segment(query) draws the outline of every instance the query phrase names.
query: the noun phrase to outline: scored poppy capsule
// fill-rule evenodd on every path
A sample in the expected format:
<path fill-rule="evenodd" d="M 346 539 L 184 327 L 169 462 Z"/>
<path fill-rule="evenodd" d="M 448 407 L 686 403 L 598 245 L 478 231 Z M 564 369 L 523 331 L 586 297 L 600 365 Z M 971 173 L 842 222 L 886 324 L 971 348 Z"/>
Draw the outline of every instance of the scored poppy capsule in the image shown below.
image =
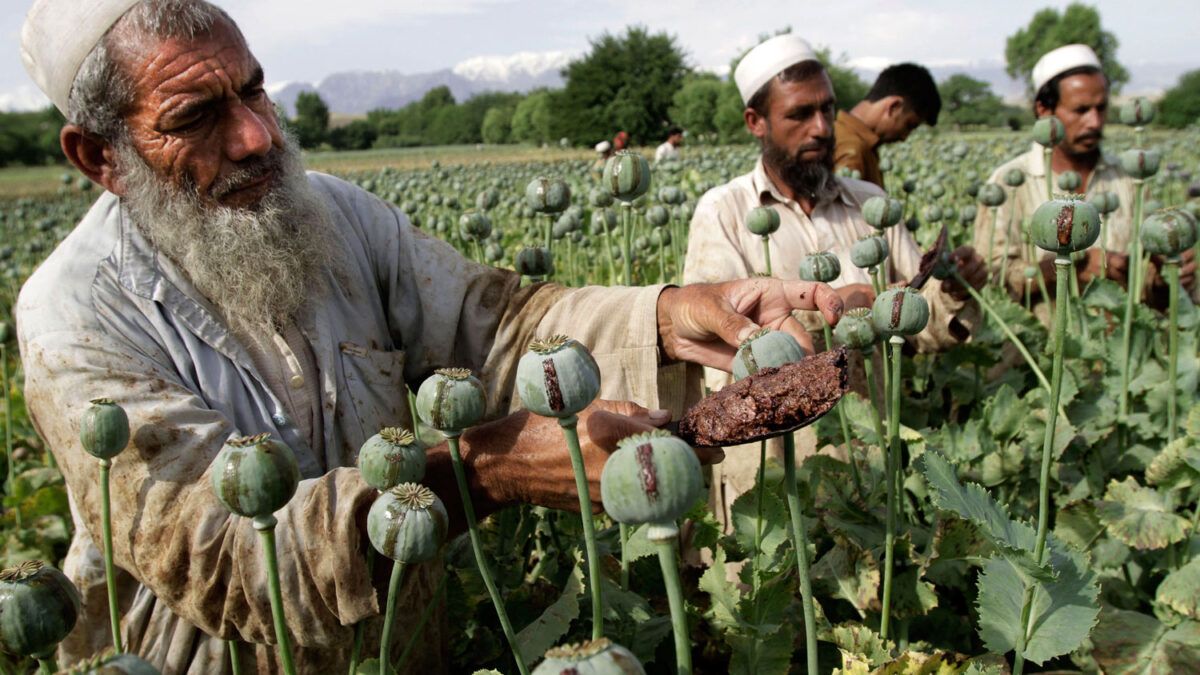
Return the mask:
<path fill-rule="evenodd" d="M 1060 197 L 1044 203 L 1035 211 L 1031 219 L 1030 232 L 1034 243 L 1042 249 L 1062 255 L 1085 249 L 1092 245 L 1100 234 L 1100 216 L 1096 208 L 1087 201 L 1070 197 Z"/>
<path fill-rule="evenodd" d="M 903 209 L 902 204 L 897 200 L 881 196 L 873 196 L 864 202 L 862 212 L 864 221 L 871 226 L 881 230 L 894 225 L 901 220 Z"/>
<path fill-rule="evenodd" d="M 528 183 L 525 191 L 526 203 L 535 213 L 558 213 L 566 209 L 570 204 L 570 188 L 564 181 L 542 177 L 536 177 Z"/>
<path fill-rule="evenodd" d="M 978 195 L 979 202 L 985 206 L 990 207 L 997 207 L 1003 204 L 1006 199 L 1006 195 L 1005 191 L 1000 185 L 993 183 L 988 183 L 981 186 Z M 1021 175 L 1023 181 L 1023 174 L 1018 174 Z"/>
<path fill-rule="evenodd" d="M 409 430 L 398 427 L 387 427 L 368 439 L 360 448 L 356 464 L 365 481 L 376 490 L 383 491 L 401 483 L 421 481 L 424 477 L 427 463 L 425 446 L 417 440 Z"/>
<path fill-rule="evenodd" d="M 80 608 L 78 593 L 69 579 L 60 571 L 37 560 L 32 560 L 0 572 L 0 649 L 8 653 L 48 660 L 55 647 L 74 629 Z"/>
<path fill-rule="evenodd" d="M 828 251 L 821 251 L 804 256 L 799 267 L 799 276 L 800 280 L 828 283 L 837 279 L 841 273 L 840 262 L 836 255 Z"/>
<path fill-rule="evenodd" d="M 857 267 L 866 269 L 878 266 L 886 260 L 889 253 L 889 246 L 886 239 L 879 235 L 871 235 L 860 239 L 851 246 L 850 254 L 852 263 Z"/>
<path fill-rule="evenodd" d="M 1119 158 L 1123 170 L 1132 177 L 1136 179 L 1143 179 L 1154 176 L 1158 172 L 1162 154 L 1158 150 L 1151 148 L 1131 148 L 1120 153 Z"/>
<path fill-rule="evenodd" d="M 484 213 L 474 210 L 468 210 L 461 215 L 459 219 L 459 230 L 464 239 L 471 241 L 476 241 L 485 239 L 491 234 L 492 228 L 492 224 L 490 220 Z"/>
<path fill-rule="evenodd" d="M 682 189 L 677 186 L 663 186 L 658 192 L 659 200 L 668 205 L 677 205 L 681 204 L 685 201 L 686 196 Z"/>
<path fill-rule="evenodd" d="M 847 311 L 839 321 L 834 330 L 838 341 L 853 349 L 864 351 L 872 347 L 879 342 L 880 336 L 873 323 L 870 308 L 862 307 L 857 307 Z"/>
<path fill-rule="evenodd" d="M 483 418 L 486 407 L 486 396 L 482 384 L 467 368 L 443 368 L 437 370 L 420 385 L 416 398 L 417 412 L 421 419 L 434 428 L 444 432 L 458 433 L 477 424 Z"/>
<path fill-rule="evenodd" d="M 780 218 L 779 214 L 776 210 L 769 207 L 758 206 L 753 208 L 747 213 L 746 222 L 747 229 L 753 234 L 766 237 L 778 230 L 780 226 Z"/>
<path fill-rule="evenodd" d="M 803 359 L 806 355 L 803 349 L 789 333 L 764 328 L 743 341 L 733 358 L 732 371 L 737 380 L 757 373 L 765 368 L 776 367 Z"/>
<path fill-rule="evenodd" d="M 566 673 L 581 675 L 645 675 L 644 667 L 632 652 L 606 638 L 574 644 L 564 645 L 552 648 L 545 653 L 543 662 L 533 670 L 532 675 L 559 675 Z"/>
<path fill-rule="evenodd" d="M 127 415 L 123 408 L 109 398 L 99 398 L 91 401 L 82 418 L 80 429 L 80 440 L 86 452 L 100 459 L 110 459 L 123 451 L 130 441 L 130 429 Z"/>
<path fill-rule="evenodd" d="M 1061 143 L 1065 136 L 1065 128 L 1062 122 L 1053 116 L 1047 116 L 1037 120 L 1033 126 L 1032 131 L 1032 136 L 1037 143 L 1047 148 L 1056 146 Z"/>
<path fill-rule="evenodd" d="M 651 170 L 646 159 L 639 154 L 627 151 L 619 151 L 606 161 L 603 180 L 607 186 L 611 195 L 617 200 L 625 203 L 629 203 L 643 195 L 649 190 L 651 182 Z"/>
<path fill-rule="evenodd" d="M 253 518 L 268 516 L 285 506 L 296 491 L 300 476 L 298 465 L 291 448 L 281 441 L 272 439 L 268 432 L 256 435 L 229 439 L 214 459 L 210 475 L 213 489 L 219 501 L 231 512 L 244 517 Z"/>
<path fill-rule="evenodd" d="M 1145 97 L 1134 97 L 1126 102 L 1120 109 L 1120 121 L 1124 124 L 1131 126 L 1143 126 L 1151 122 L 1155 118 L 1156 112 L 1156 107 L 1152 100 Z"/>
<path fill-rule="evenodd" d="M 367 533 L 373 547 L 381 554 L 395 561 L 403 563 L 419 563 L 433 558 L 439 551 L 448 531 L 449 517 L 444 505 L 432 490 L 415 482 L 405 482 L 383 492 L 375 500 L 369 510 L 367 520 Z"/>
<path fill-rule="evenodd" d="M 886 337 L 915 335 L 925 328 L 929 318 L 929 309 L 927 301 L 917 292 L 907 287 L 887 289 L 875 299 L 871 312 L 873 323 L 877 332 Z"/>
<path fill-rule="evenodd" d="M 1194 246 L 1197 240 L 1197 225 L 1189 214 L 1181 210 L 1167 210 L 1153 213 L 1143 221 L 1141 236 L 1143 248 L 1151 254 L 1172 257 L 1178 256 Z"/>
<path fill-rule="evenodd" d="M 606 461 L 601 477 L 601 490 L 604 509 L 616 522 L 628 524 L 650 523 L 667 528 L 675 527 L 673 523 L 693 506 L 700 495 L 703 479 L 699 461 L 690 446 L 684 441 L 663 430 L 654 430 L 625 438 L 618 443 L 618 448 Z"/>
<path fill-rule="evenodd" d="M 576 414 L 588 406 L 600 391 L 600 370 L 589 350 L 575 339 L 560 334 L 547 338 L 534 340 L 519 361 L 516 376 L 516 389 L 523 405 L 536 414 L 548 417 L 565 418 Z"/>
<path fill-rule="evenodd" d="M 551 250 L 545 247 L 527 247 L 520 250 L 516 257 L 514 266 L 519 274 L 527 276 L 543 277 L 552 274 L 554 270 L 553 257 Z"/>

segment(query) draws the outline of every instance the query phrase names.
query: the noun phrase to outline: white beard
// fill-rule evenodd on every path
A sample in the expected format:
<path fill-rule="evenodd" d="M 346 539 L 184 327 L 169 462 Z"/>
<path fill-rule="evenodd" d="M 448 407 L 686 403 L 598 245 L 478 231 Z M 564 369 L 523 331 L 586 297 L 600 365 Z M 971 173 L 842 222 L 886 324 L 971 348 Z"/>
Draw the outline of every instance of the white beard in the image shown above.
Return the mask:
<path fill-rule="evenodd" d="M 145 237 L 183 271 L 198 291 L 214 304 L 235 331 L 255 333 L 265 330 L 277 331 L 294 317 L 324 273 L 341 270 L 343 255 L 332 230 L 324 201 L 309 185 L 297 147 L 288 139 L 283 150 L 275 149 L 268 155 L 257 159 L 253 165 L 218 182 L 211 191 L 218 196 L 247 183 L 264 170 L 274 171 L 274 185 L 255 207 L 233 208 L 204 202 L 192 184 L 176 187 L 159 176 L 132 147 L 125 143 L 117 149 L 123 202 L 133 223 Z"/>

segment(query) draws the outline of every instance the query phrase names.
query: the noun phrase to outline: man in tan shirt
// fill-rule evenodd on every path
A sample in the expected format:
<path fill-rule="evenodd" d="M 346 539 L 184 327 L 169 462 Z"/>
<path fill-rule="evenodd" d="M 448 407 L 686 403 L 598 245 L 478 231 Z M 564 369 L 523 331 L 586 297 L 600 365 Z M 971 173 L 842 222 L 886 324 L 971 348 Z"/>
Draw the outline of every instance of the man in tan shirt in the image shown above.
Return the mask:
<path fill-rule="evenodd" d="M 780 35 L 761 44 L 744 57 L 734 75 L 746 105 L 744 115 L 747 128 L 762 142 L 762 154 L 752 171 L 710 191 L 699 200 L 690 227 L 684 277 L 686 283 L 744 278 L 767 272 L 761 236 L 750 233 L 745 224 L 746 215 L 753 207 L 768 206 L 780 214 L 781 227 L 770 236 L 772 275 L 778 278 L 796 278 L 798 265 L 807 253 L 833 251 L 841 263 L 841 277 L 832 283 L 849 306 L 868 306 L 874 298 L 867 272 L 851 264 L 850 248 L 858 239 L 876 233 L 861 217 L 862 202 L 883 192 L 865 181 L 834 177 L 832 168 L 834 92 L 827 74 L 805 41 L 794 35 Z M 729 524 L 729 509 L 736 498 L 752 487 L 758 470 L 758 444 L 729 448 L 724 463 L 714 467 L 710 506 L 719 519 Z M 968 334 L 954 317 L 964 306 L 965 289 L 931 280 L 923 292 L 932 309 L 928 328 L 915 338 L 917 348 L 929 350 L 954 342 Z M 888 283 L 904 281 L 917 273 L 921 254 L 910 232 L 896 225 L 885 233 L 891 251 L 884 269 Z M 984 266 L 970 247 L 962 247 L 951 254 L 962 276 L 977 287 L 984 282 Z M 798 458 L 816 451 L 814 434 L 808 429 L 797 435 Z M 729 374 L 708 370 L 706 377 L 708 387 L 716 391 L 732 381 Z M 820 333 L 820 317 L 800 316 L 813 334 Z M 782 459 L 782 443 L 770 442 L 768 455 Z"/>
<path fill-rule="evenodd" d="M 834 165 L 836 169 L 846 168 L 858 171 L 861 179 L 884 188 L 878 153 L 879 145 L 904 141 L 921 123 L 936 125 L 941 106 L 941 99 L 936 84 L 927 69 L 911 62 L 891 66 L 882 71 L 865 98 L 848 111 L 838 111 L 834 127 L 836 142 L 834 153 Z"/>
<path fill-rule="evenodd" d="M 1076 273 L 1083 284 L 1102 273 L 1101 256 L 1107 256 L 1107 277 L 1124 285 L 1133 217 L 1134 181 L 1121 167 L 1116 157 L 1103 153 L 1100 146 L 1109 105 L 1109 83 L 1094 52 L 1087 45 L 1073 44 L 1050 51 L 1040 59 L 1032 71 L 1036 93 L 1034 111 L 1038 118 L 1054 115 L 1064 124 L 1065 139 L 1051 151 L 1051 169 L 1055 186 L 1062 173 L 1073 170 L 1083 179 L 1079 191 L 1087 199 L 1104 192 L 1118 196 L 1119 208 L 1103 217 L 1102 236 L 1077 263 Z M 980 207 L 975 224 L 975 248 L 985 255 L 994 274 L 1000 274 L 1008 257 L 1005 283 L 1014 299 L 1024 296 L 1026 281 L 1025 268 L 1038 264 L 1050 290 L 1056 277 L 1052 253 L 1032 249 L 1023 234 L 1034 211 L 1051 197 L 1046 190 L 1044 149 L 1034 142 L 1028 152 L 998 167 L 988 180 L 1006 188 L 1007 199 L 996 211 Z M 1186 255 L 1181 278 L 1186 287 L 1191 287 L 1196 266 L 1190 250 Z M 1147 279 L 1152 301 L 1167 288 L 1156 272 Z M 1008 187 L 1004 178 L 1013 171 L 1024 173 L 1024 182 L 1016 187 Z M 1031 291 L 1039 292 L 1035 282 Z"/>

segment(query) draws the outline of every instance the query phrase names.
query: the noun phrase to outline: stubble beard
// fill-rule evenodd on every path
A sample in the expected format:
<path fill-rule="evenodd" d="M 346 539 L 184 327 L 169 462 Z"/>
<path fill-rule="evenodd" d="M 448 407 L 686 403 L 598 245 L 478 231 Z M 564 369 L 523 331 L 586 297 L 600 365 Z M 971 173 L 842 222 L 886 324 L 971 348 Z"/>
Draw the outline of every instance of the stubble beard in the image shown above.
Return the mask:
<path fill-rule="evenodd" d="M 244 208 L 227 207 L 202 198 L 192 183 L 176 186 L 163 179 L 129 143 L 118 145 L 118 165 L 121 170 L 122 202 L 132 222 L 149 242 L 179 267 L 198 292 L 214 305 L 234 331 L 252 334 L 276 330 L 293 320 L 324 274 L 341 269 L 342 256 L 323 200 L 309 185 L 298 149 L 290 138 L 283 147 L 253 160 L 236 173 L 221 180 L 209 191 L 217 195 L 225 194 L 269 171 L 274 184 L 255 206 Z"/>
<path fill-rule="evenodd" d="M 826 148 L 826 152 L 821 158 L 810 160 L 801 159 L 800 153 L 813 148 L 804 145 L 791 155 L 786 148 L 773 142 L 769 121 L 762 142 L 762 153 L 764 163 L 771 168 L 792 191 L 795 196 L 808 198 L 816 202 L 830 201 L 839 193 L 833 170 L 833 137 L 815 144 Z"/>

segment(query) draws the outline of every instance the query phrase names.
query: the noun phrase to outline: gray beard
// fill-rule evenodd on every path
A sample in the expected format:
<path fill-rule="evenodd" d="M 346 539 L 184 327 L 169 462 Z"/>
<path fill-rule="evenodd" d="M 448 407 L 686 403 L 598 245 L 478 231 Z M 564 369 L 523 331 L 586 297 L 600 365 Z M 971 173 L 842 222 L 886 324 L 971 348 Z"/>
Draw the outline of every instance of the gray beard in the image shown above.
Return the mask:
<path fill-rule="evenodd" d="M 796 197 L 806 197 L 818 203 L 832 200 L 838 195 L 839 189 L 833 174 L 833 155 L 832 138 L 824 158 L 813 160 L 804 160 L 799 157 L 799 151 L 794 155 L 790 155 L 786 149 L 774 143 L 770 137 L 770 124 L 762 143 L 763 162 L 772 168 L 793 192 Z"/>
<path fill-rule="evenodd" d="M 233 208 L 204 202 L 192 184 L 177 187 L 162 179 L 128 143 L 118 147 L 118 165 L 121 169 L 122 201 L 132 222 L 147 240 L 180 268 L 196 289 L 218 309 L 234 331 L 253 334 L 268 330 L 277 331 L 294 318 L 324 273 L 341 271 L 343 257 L 322 198 L 309 185 L 298 150 L 289 138 L 283 151 L 277 149 L 215 185 L 211 192 L 222 195 L 269 169 L 275 172 L 274 185 L 258 204 L 249 208 Z"/>

